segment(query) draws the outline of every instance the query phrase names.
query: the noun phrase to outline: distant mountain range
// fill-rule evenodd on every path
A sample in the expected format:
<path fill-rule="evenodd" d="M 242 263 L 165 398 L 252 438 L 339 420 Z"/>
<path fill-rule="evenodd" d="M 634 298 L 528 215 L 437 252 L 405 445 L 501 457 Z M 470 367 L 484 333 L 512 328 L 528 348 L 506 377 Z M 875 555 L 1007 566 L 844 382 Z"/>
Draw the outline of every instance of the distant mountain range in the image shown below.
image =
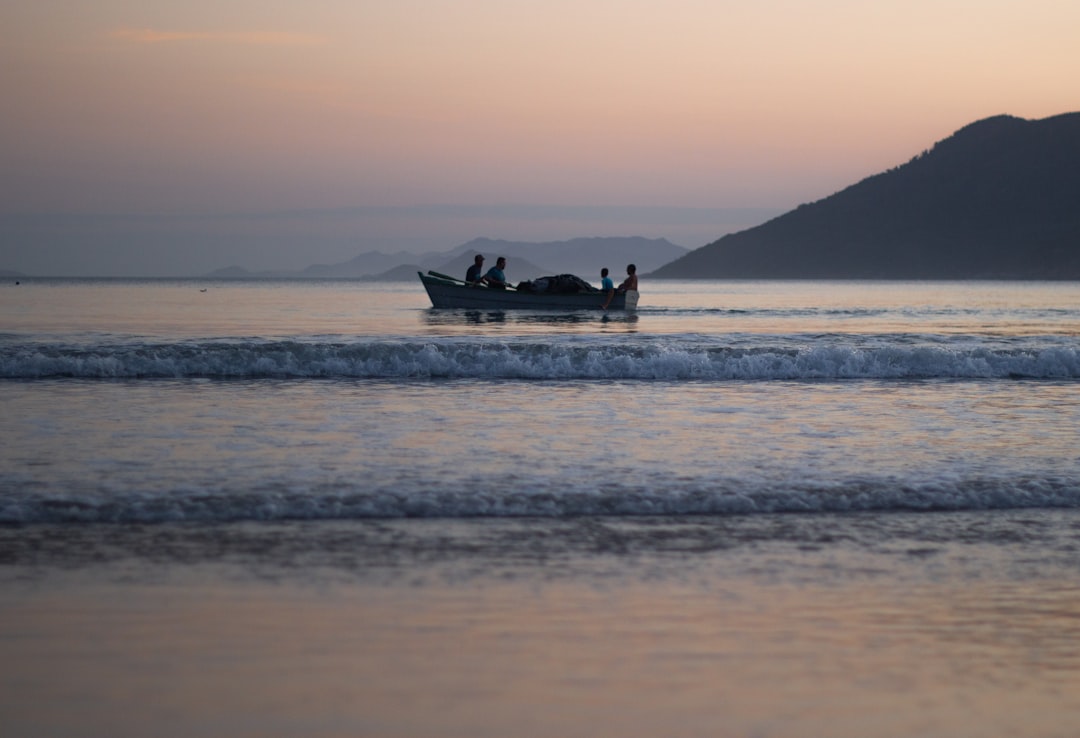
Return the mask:
<path fill-rule="evenodd" d="M 905 164 L 862 181 L 820 201 L 803 206 L 756 227 L 725 236 L 650 273 L 650 278 L 713 278 L 1080 279 L 1080 112 L 1038 120 L 996 116 L 968 125 Z"/>
<path fill-rule="evenodd" d="M 213 278 L 343 278 L 373 280 L 414 280 L 416 271 L 431 270 L 462 277 L 476 253 L 484 253 L 489 267 L 499 255 L 508 257 L 507 275 L 513 283 L 550 274 L 572 273 L 595 282 L 605 265 L 618 281 L 630 262 L 647 278 L 692 279 L 764 278 L 895 279 L 1080 279 L 1080 112 L 1037 120 L 1000 115 L 972 123 L 902 165 L 870 177 L 828 197 L 692 251 L 662 239 L 635 237 L 579 238 L 566 241 L 536 243 L 479 238 L 446 251 L 418 254 L 368 251 L 340 264 L 314 264 L 300 271 L 250 271 L 236 265 L 204 275 Z M 6 279 L 28 276 L 8 271 L 0 274 Z"/>
<path fill-rule="evenodd" d="M 688 249 L 671 243 L 664 239 L 649 239 L 642 237 L 596 237 L 554 242 L 524 242 L 478 238 L 445 252 L 418 254 L 407 252 L 390 254 L 374 251 L 362 253 L 345 262 L 334 264 L 316 264 L 299 271 L 249 271 L 236 265 L 204 275 L 210 278 L 350 278 L 377 281 L 414 280 L 418 271 L 432 270 L 462 278 L 478 252 L 485 255 L 485 268 L 493 266 L 498 255 L 508 258 L 507 275 L 512 282 L 533 279 L 540 276 L 569 273 L 597 281 L 601 267 L 607 266 L 615 277 L 623 274 L 627 263 L 635 263 L 640 273 L 655 269 L 687 253 Z"/>

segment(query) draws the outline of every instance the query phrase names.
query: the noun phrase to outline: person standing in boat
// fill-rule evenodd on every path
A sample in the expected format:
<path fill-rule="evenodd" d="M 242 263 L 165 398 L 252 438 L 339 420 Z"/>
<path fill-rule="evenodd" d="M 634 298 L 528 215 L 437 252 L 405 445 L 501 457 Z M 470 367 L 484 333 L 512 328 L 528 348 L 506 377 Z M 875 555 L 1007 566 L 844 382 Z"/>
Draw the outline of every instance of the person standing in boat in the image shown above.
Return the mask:
<path fill-rule="evenodd" d="M 605 296 L 605 300 L 602 307 L 605 311 L 608 307 L 615 294 L 615 289 L 613 281 L 609 276 L 609 269 L 605 267 L 601 269 L 601 290 Z"/>
<path fill-rule="evenodd" d="M 465 279 L 466 283 L 472 284 L 476 284 L 483 281 L 482 272 L 484 259 L 483 255 L 477 253 L 474 258 L 474 263 L 468 268 Z"/>
<path fill-rule="evenodd" d="M 497 258 L 496 265 L 489 270 L 483 279 L 489 286 L 499 289 L 505 289 L 507 285 L 506 277 L 504 271 L 506 264 L 506 258 L 501 256 Z"/>

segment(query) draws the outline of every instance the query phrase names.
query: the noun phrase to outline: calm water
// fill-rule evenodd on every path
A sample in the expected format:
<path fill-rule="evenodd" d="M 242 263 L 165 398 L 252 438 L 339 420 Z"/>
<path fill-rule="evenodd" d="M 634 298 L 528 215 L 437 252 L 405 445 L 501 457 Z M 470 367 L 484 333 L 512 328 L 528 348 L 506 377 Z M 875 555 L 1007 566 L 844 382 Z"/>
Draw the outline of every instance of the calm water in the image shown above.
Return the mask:
<path fill-rule="evenodd" d="M 0 719 L 18 735 L 588 735 L 1070 735 L 1080 710 L 1080 288 L 1076 283 L 644 282 L 637 314 L 432 311 L 419 284 L 33 280 L 0 289 Z"/>

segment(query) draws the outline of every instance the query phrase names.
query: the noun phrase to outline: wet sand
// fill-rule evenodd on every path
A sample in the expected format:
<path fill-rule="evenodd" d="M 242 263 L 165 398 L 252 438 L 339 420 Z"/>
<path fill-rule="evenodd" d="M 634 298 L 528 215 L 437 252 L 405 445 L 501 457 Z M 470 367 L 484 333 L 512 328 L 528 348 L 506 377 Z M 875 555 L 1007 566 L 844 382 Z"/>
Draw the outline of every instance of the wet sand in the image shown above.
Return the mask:
<path fill-rule="evenodd" d="M 876 557 L 843 544 L 820 546 L 762 543 L 709 552 L 566 552 L 554 558 L 520 551 L 516 562 L 499 566 L 482 551 L 470 554 L 447 540 L 469 541 L 469 522 L 453 535 L 428 525 L 430 544 L 392 562 L 347 564 L 341 559 L 259 567 L 238 559 L 161 562 L 127 551 L 99 564 L 64 565 L 58 556 L 7 565 L 0 591 L 0 709 L 5 735 L 32 736 L 808 736 L 1067 736 L 1080 719 L 1080 592 L 1067 562 L 1045 576 L 1028 577 L 1008 546 L 909 550 L 886 571 Z"/>

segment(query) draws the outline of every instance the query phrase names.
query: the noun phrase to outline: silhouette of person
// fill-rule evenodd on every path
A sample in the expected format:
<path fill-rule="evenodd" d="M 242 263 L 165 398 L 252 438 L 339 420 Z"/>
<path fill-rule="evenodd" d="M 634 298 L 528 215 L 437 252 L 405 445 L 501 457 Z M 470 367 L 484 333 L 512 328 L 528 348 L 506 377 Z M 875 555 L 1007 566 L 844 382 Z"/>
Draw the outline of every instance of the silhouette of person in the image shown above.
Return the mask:
<path fill-rule="evenodd" d="M 501 256 L 497 258 L 496 265 L 488 270 L 487 274 L 483 278 L 488 285 L 499 289 L 506 289 L 507 282 L 504 270 L 506 266 L 506 258 Z"/>
<path fill-rule="evenodd" d="M 609 270 L 605 266 L 601 271 L 601 291 L 606 295 L 605 300 L 602 307 L 605 311 L 608 307 L 615 294 L 615 289 L 613 281 L 609 276 Z"/>
<path fill-rule="evenodd" d="M 482 273 L 484 258 L 482 254 L 476 254 L 474 258 L 474 263 L 468 269 L 466 274 L 465 281 L 472 284 L 479 283 L 483 281 Z"/>

